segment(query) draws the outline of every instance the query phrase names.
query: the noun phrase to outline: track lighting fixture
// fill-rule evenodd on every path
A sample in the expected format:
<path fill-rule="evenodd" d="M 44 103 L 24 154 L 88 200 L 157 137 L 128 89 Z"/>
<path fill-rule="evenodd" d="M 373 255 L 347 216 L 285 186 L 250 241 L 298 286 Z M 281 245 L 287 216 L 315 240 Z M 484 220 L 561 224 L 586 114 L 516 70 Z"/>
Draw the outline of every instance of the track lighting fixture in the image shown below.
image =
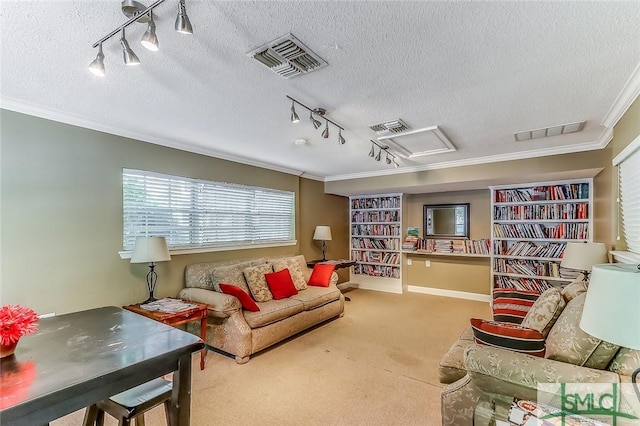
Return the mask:
<path fill-rule="evenodd" d="M 296 104 L 303 108 L 307 109 L 309 112 L 309 118 L 315 129 L 319 129 L 322 125 L 321 121 L 315 118 L 314 115 L 319 117 L 325 120 L 325 126 L 321 134 L 322 138 L 328 139 L 329 135 L 329 122 L 338 129 L 338 141 L 340 145 L 345 145 L 346 140 L 342 134 L 344 128 L 325 116 L 327 110 L 320 108 L 312 109 L 304 104 L 287 95 L 287 98 L 292 101 L 291 112 L 291 120 L 294 124 L 299 121 L 299 118 L 295 111 L 295 106 Z"/>
<path fill-rule="evenodd" d="M 368 155 L 373 158 L 377 161 L 381 161 L 381 157 L 383 150 L 386 154 L 385 163 L 391 165 L 392 163 L 394 167 L 398 169 L 399 165 L 396 160 L 396 156 L 393 153 L 389 152 L 389 146 L 384 145 L 380 145 L 380 144 L 372 140 L 369 141 L 372 143 L 371 149 Z M 378 147 L 378 153 L 376 154 L 375 148 Z"/>
<path fill-rule="evenodd" d="M 147 31 L 144 34 L 141 40 L 142 45 L 149 50 L 154 51 L 159 51 L 159 45 L 156 33 L 156 28 L 155 23 L 153 19 L 153 12 L 149 12 L 149 22 Z"/>
<path fill-rule="evenodd" d="M 131 66 L 140 65 L 140 60 L 130 47 L 126 39 L 125 34 L 125 30 L 123 27 L 120 42 L 123 48 L 123 56 L 125 64 Z"/>
<path fill-rule="evenodd" d="M 295 110 L 295 104 L 296 103 L 292 102 L 291 109 L 291 122 L 293 123 L 297 123 L 301 120 L 300 119 L 298 115 Z"/>
<path fill-rule="evenodd" d="M 124 23 L 93 44 L 92 47 L 98 47 L 99 51 L 95 60 L 91 62 L 88 68 L 94 74 L 102 77 L 105 75 L 104 58 L 102 47 L 103 42 L 111 38 L 117 34 L 121 33 L 120 43 L 123 49 L 123 56 L 125 64 L 130 65 L 138 65 L 140 60 L 130 47 L 125 37 L 125 28 L 136 22 L 141 23 L 148 23 L 148 27 L 141 40 L 141 44 L 146 48 L 153 51 L 157 51 L 159 47 L 158 39 L 156 33 L 156 26 L 153 17 L 153 9 L 167 0 L 157 0 L 148 7 L 134 0 L 123 0 L 121 4 L 122 11 L 129 19 Z M 178 14 L 176 20 L 175 27 L 176 31 L 187 34 L 192 34 L 193 30 L 188 17 L 186 13 L 185 0 L 179 0 L 178 7 Z"/>

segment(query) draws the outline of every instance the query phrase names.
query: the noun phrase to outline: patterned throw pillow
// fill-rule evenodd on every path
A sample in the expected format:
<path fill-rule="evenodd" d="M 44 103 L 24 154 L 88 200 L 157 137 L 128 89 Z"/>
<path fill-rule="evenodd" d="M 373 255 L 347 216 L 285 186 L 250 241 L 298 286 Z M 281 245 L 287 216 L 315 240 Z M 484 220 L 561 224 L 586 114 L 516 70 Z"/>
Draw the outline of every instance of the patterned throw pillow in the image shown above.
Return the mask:
<path fill-rule="evenodd" d="M 572 282 L 564 287 L 561 292 L 563 297 L 566 302 L 568 302 L 579 295 L 586 292 L 589 283 L 580 279 Z"/>
<path fill-rule="evenodd" d="M 273 299 L 273 296 L 269 289 L 264 275 L 273 272 L 272 265 L 269 263 L 264 263 L 256 266 L 245 268 L 243 272 L 245 279 L 253 297 L 258 302 L 265 302 Z"/>
<path fill-rule="evenodd" d="M 306 264 L 303 256 L 299 254 L 299 256 L 277 259 L 273 261 L 273 271 L 277 272 L 284 269 L 288 269 L 295 286 L 298 291 L 306 289 L 307 285 L 303 268 L 306 269 Z"/>
<path fill-rule="evenodd" d="M 335 269 L 335 265 L 331 264 L 319 264 L 314 265 L 313 271 L 309 279 L 308 285 L 315 286 L 328 287 L 330 284 L 331 277 Z"/>
<path fill-rule="evenodd" d="M 547 347 L 547 358 L 580 366 L 598 369 L 605 369 L 621 347 L 601 340 L 582 331 L 579 326 L 586 296 L 585 292 L 571 300 L 564 309 L 548 336 L 546 341 Z"/>
<path fill-rule="evenodd" d="M 236 286 L 227 284 L 220 283 L 219 285 L 222 293 L 232 295 L 238 298 L 244 309 L 251 311 L 260 311 L 260 309 L 255 302 L 248 293 Z"/>
<path fill-rule="evenodd" d="M 510 323 L 503 323 L 481 319 L 473 318 L 470 320 L 473 331 L 475 342 L 479 344 L 487 345 L 524 353 L 540 357 L 543 357 L 545 352 L 545 345 L 544 338 L 539 331 L 523 327 L 519 325 Z"/>
<path fill-rule="evenodd" d="M 243 270 L 254 263 L 250 261 L 249 261 L 223 266 L 219 266 L 213 269 L 211 273 L 211 278 L 214 289 L 219 292 L 222 292 L 219 286 L 220 283 L 222 283 L 234 285 L 240 288 L 247 293 L 250 291 L 248 287 L 243 274 Z"/>
<path fill-rule="evenodd" d="M 279 300 L 298 294 L 298 293 L 288 269 L 284 269 L 276 272 L 266 274 L 265 277 L 270 290 L 275 300 Z"/>
<path fill-rule="evenodd" d="M 541 293 L 537 291 L 531 291 L 511 289 L 501 289 L 497 288 L 493 290 L 493 301 L 492 308 L 494 321 L 515 323 L 520 324 L 533 304 L 537 300 Z"/>
<path fill-rule="evenodd" d="M 566 303 L 559 288 L 549 288 L 535 302 L 521 323 L 522 326 L 540 331 L 542 335 L 546 337 L 562 312 L 566 305 Z"/>

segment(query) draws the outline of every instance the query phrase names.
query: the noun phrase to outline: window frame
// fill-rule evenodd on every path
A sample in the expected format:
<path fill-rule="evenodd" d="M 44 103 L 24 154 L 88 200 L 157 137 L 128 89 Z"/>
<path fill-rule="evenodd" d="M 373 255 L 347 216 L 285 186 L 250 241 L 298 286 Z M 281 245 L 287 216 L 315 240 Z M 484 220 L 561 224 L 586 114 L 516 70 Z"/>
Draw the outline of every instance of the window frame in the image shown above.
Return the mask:
<path fill-rule="evenodd" d="M 613 166 L 617 168 L 618 189 L 617 192 L 617 206 L 618 240 L 620 237 L 621 230 L 625 240 L 626 250 L 614 250 L 611 253 L 615 260 L 624 263 L 640 263 L 640 241 L 636 240 L 629 247 L 629 241 L 623 215 L 625 199 L 623 193 L 624 189 L 630 187 L 634 188 L 632 196 L 634 201 L 640 201 L 640 173 L 632 173 L 632 182 L 622 182 L 623 177 L 622 168 L 625 162 L 630 160 L 636 163 L 640 162 L 640 135 L 639 135 L 620 152 L 612 161 Z M 626 225 L 633 220 L 635 227 L 640 226 L 640 214 L 636 213 L 632 219 L 629 215 Z M 629 180 L 629 174 L 626 174 L 627 178 L 624 180 Z M 626 193 L 628 199 L 629 194 Z M 638 170 L 634 168 L 634 171 Z"/>

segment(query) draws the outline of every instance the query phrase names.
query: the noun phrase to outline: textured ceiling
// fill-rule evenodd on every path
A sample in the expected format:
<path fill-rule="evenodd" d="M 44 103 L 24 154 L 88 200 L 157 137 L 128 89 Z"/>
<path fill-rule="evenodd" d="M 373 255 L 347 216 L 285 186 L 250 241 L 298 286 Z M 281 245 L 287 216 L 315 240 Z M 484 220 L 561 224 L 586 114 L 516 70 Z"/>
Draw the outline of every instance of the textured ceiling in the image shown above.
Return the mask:
<path fill-rule="evenodd" d="M 125 67 L 117 36 L 104 43 L 106 78 L 99 78 L 86 71 L 97 52 L 90 45 L 127 20 L 120 10 L 120 1 L 0 1 L 2 107 L 169 146 L 329 180 L 484 161 L 593 149 L 607 144 L 612 111 L 633 100 L 640 90 L 638 65 L 640 61 L 640 2 L 535 2 L 225 1 L 186 0 L 187 11 L 195 31 L 191 37 L 173 31 L 178 0 L 167 0 L 154 11 L 161 51 L 149 52 L 138 43 L 147 26 L 137 23 L 127 29 L 127 38 L 143 64 L 138 67 Z M 401 167 L 396 170 L 367 156 L 376 135 L 368 126 L 399 118 L 414 129 L 438 125 L 456 147 L 458 151 L 409 159 L 396 152 Z M 245 55 L 251 50 L 290 32 L 330 64 L 313 73 L 286 80 Z M 308 119 L 308 111 L 298 108 L 302 121 L 294 125 L 289 120 L 288 94 L 311 107 L 324 107 L 328 117 L 345 128 L 346 145 L 339 145 L 334 127 L 329 138 L 323 140 Z M 583 132 L 515 143 L 512 133 L 586 120 Z M 306 145 L 293 144 L 300 137 L 310 142 Z"/>

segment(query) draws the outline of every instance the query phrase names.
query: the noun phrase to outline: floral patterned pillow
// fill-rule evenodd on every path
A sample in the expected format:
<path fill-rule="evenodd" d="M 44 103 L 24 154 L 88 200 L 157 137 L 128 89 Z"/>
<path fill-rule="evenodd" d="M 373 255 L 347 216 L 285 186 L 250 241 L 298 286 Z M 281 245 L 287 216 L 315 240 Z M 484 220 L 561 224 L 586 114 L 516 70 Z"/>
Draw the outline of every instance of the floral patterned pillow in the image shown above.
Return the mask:
<path fill-rule="evenodd" d="M 566 303 L 559 289 L 555 288 L 550 288 L 543 293 L 534 303 L 529 310 L 521 323 L 522 327 L 538 330 L 543 336 L 547 336 L 565 307 Z"/>
<path fill-rule="evenodd" d="M 304 262 L 304 256 L 296 256 L 287 258 L 277 259 L 273 261 L 273 265 L 274 273 L 284 269 L 289 269 L 290 274 L 295 286 L 297 291 L 303 290 L 307 288 L 307 284 L 304 271 L 302 267 L 301 263 Z M 307 269 L 305 263 L 304 269 Z"/>
<path fill-rule="evenodd" d="M 246 268 L 243 271 L 245 279 L 253 297 L 258 302 L 265 302 L 273 299 L 273 295 L 270 291 L 264 274 L 273 273 L 272 263 L 266 263 L 255 266 Z"/>

